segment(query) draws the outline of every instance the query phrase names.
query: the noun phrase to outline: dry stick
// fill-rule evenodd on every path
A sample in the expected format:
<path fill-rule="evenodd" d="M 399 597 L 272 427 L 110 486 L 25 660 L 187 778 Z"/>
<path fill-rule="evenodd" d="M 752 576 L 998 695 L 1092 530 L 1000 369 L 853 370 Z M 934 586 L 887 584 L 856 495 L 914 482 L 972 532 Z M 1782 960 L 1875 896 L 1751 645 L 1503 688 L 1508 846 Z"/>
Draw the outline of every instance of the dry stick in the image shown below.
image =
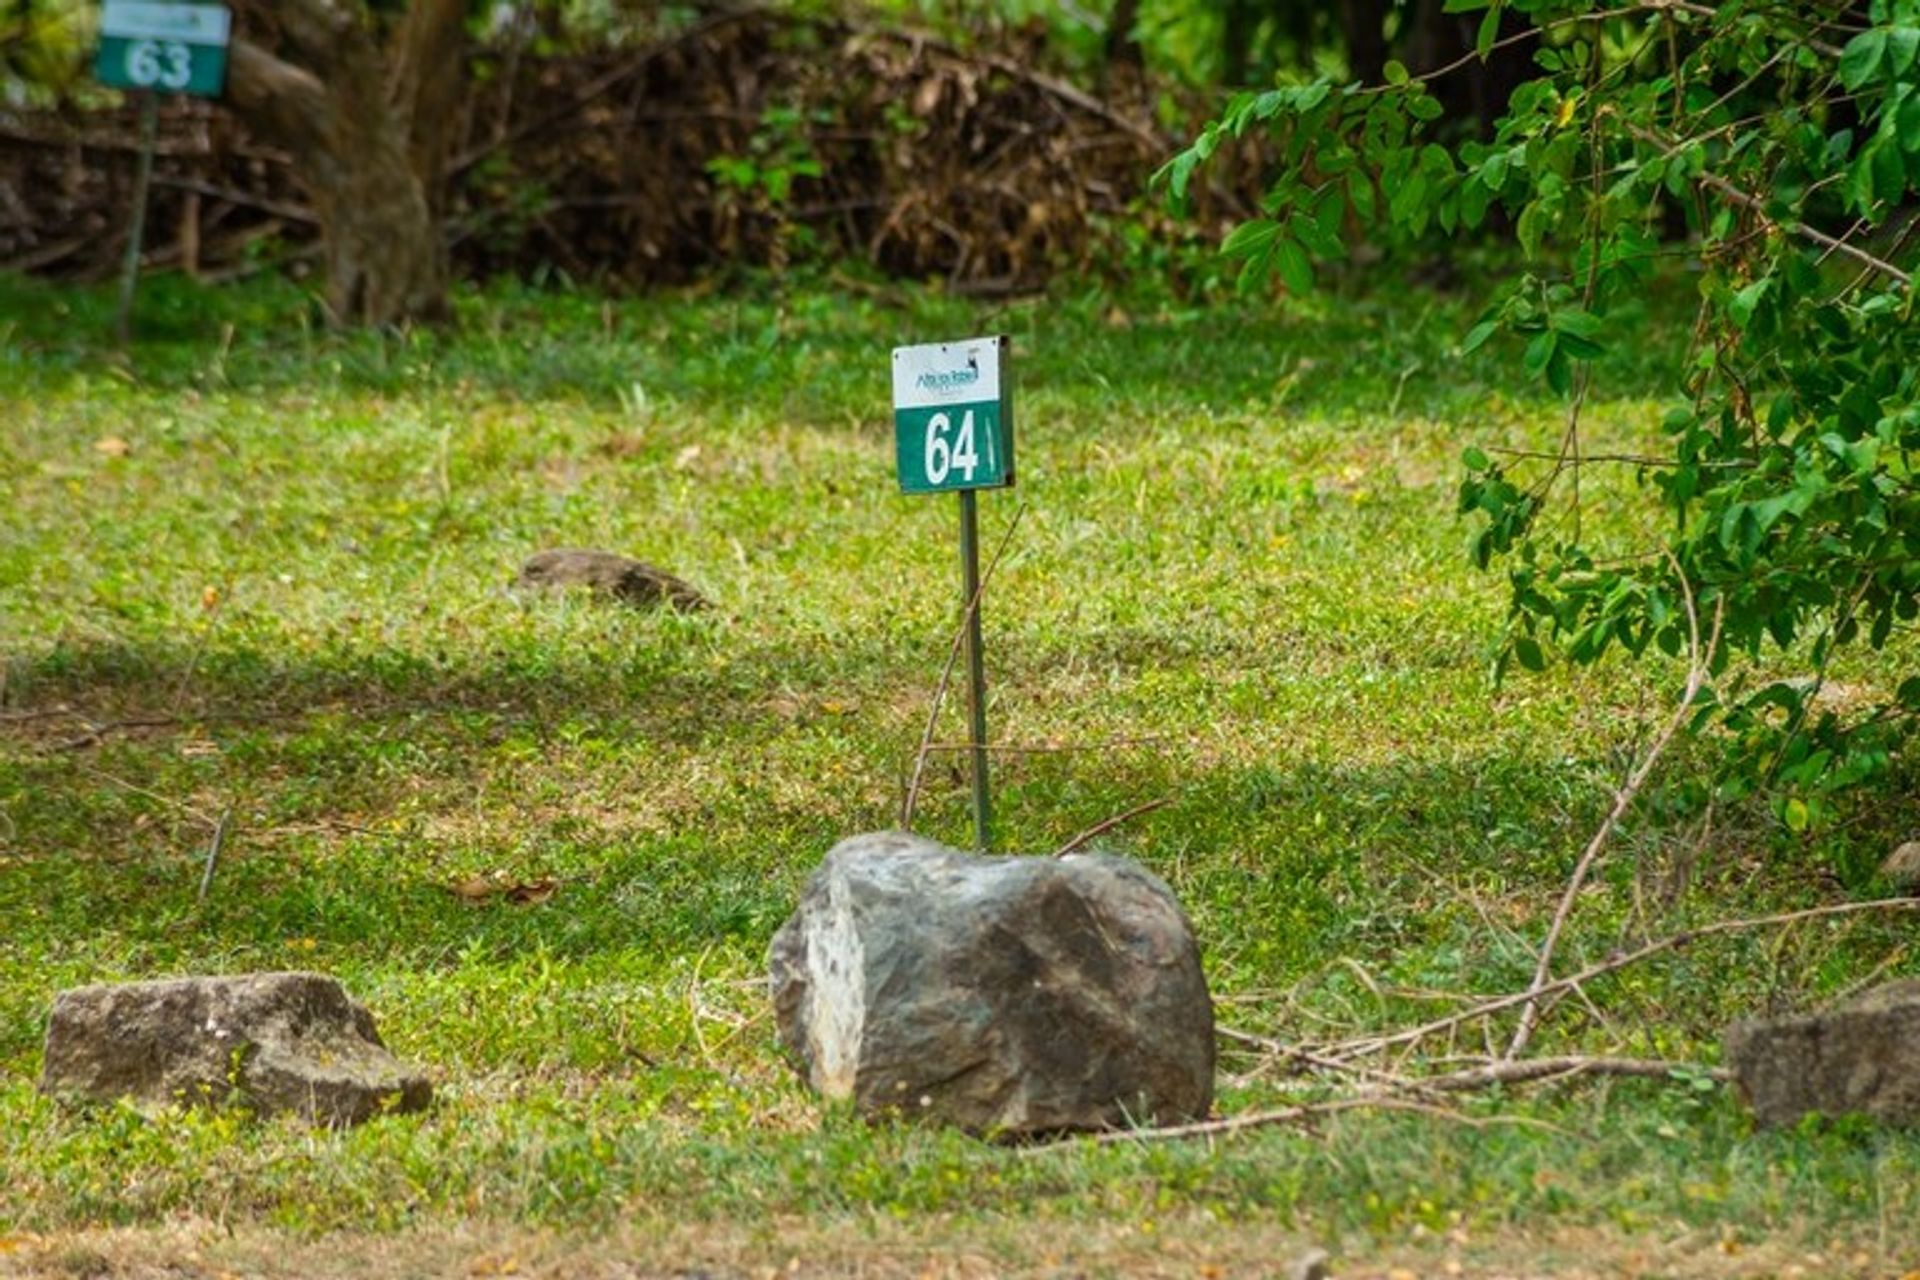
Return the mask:
<path fill-rule="evenodd" d="M 1172 735 L 1161 734 L 1084 744 L 987 744 L 984 749 L 990 752 L 1017 755 L 1065 754 L 1128 749 L 1167 741 Z M 943 753 L 972 752 L 975 748 L 973 744 L 954 742 L 931 743 L 929 751 Z"/>
<path fill-rule="evenodd" d="M 1385 1086 L 1410 1091 L 1466 1091 L 1501 1084 L 1522 1083 L 1587 1075 L 1669 1078 L 1677 1072 L 1699 1071 L 1716 1080 L 1731 1078 L 1727 1071 L 1679 1061 L 1583 1055 L 1569 1055 L 1514 1061 L 1493 1060 L 1472 1068 L 1438 1075 L 1408 1076 L 1373 1070 L 1266 1037 L 1216 1025 L 1216 1035 L 1236 1043 L 1265 1050 L 1276 1057 L 1327 1070 L 1368 1076 Z"/>
<path fill-rule="evenodd" d="M 1141 805 L 1105 820 L 1079 834 L 1055 852 L 1054 857 L 1064 857 L 1080 848 L 1093 839 L 1135 817 L 1173 803 L 1174 796 L 1164 796 Z"/>
<path fill-rule="evenodd" d="M 1215 1034 L 1221 1039 L 1264 1051 L 1271 1057 L 1302 1064 L 1316 1069 L 1366 1077 L 1381 1083 L 1410 1088 L 1418 1082 L 1411 1078 L 1317 1054 L 1302 1047 L 1216 1023 Z"/>
<path fill-rule="evenodd" d="M 1571 1078 L 1583 1075 L 1598 1075 L 1669 1079 L 1680 1073 L 1697 1072 L 1717 1081 L 1731 1079 L 1731 1072 L 1721 1068 L 1706 1068 L 1694 1063 L 1664 1060 L 1567 1055 L 1514 1061 L 1494 1061 L 1484 1066 L 1450 1074 L 1413 1079 L 1411 1083 L 1419 1088 L 1441 1091 L 1464 1091 L 1504 1084 Z"/>
<path fill-rule="evenodd" d="M 665 56 L 726 25 L 770 14 L 768 10 L 752 5 L 720 12 L 701 20 L 664 43 L 647 49 L 586 84 L 563 106 L 496 136 L 450 159 L 445 167 L 444 177 L 455 177 L 504 147 L 567 120 L 607 93 Z"/>
<path fill-rule="evenodd" d="M 203 905 L 206 900 L 214 873 L 216 862 L 224 840 L 233 811 L 233 806 L 229 805 L 220 815 L 210 842 L 198 891 L 197 902 Z"/>
<path fill-rule="evenodd" d="M 1709 673 L 1712 655 L 1717 647 L 1724 615 L 1724 598 L 1717 603 L 1713 629 L 1704 651 L 1701 647 L 1697 609 L 1691 586 L 1675 564 L 1689 622 L 1690 664 L 1684 694 L 1670 719 L 1625 784 L 1617 791 L 1612 808 L 1585 848 L 1569 879 L 1538 955 L 1532 988 L 1539 991 L 1550 981 L 1554 950 L 1591 867 L 1638 794 L 1670 741 L 1684 724 Z M 1518 1026 L 1504 1056 L 1507 1060 L 1517 1059 L 1530 1040 L 1540 1017 L 1540 1001 L 1530 998 L 1523 1009 Z"/>
<path fill-rule="evenodd" d="M 879 27 L 854 22 L 848 28 L 857 34 L 890 40 L 917 48 L 930 49 L 960 61 L 986 66 L 1031 85 L 1058 100 L 1105 121 L 1130 134 L 1158 152 L 1168 146 L 1169 140 L 1146 125 L 1123 114 L 1099 99 L 1062 80 L 1040 73 L 1011 58 L 989 53 L 964 51 L 957 46 L 923 30 Z"/>
<path fill-rule="evenodd" d="M 956 627 L 928 714 L 928 718 L 902 805 L 901 829 L 910 833 L 919 789 L 927 759 L 932 749 L 933 736 L 955 664 L 965 640 L 970 620 L 979 608 L 982 597 L 1027 508 L 1024 501 L 1016 510 L 1006 530 L 983 572 L 975 592 L 969 600 Z"/>
<path fill-rule="evenodd" d="M 76 713 L 70 713 L 87 727 L 84 733 L 55 744 L 48 750 L 61 752 L 78 750 L 102 741 L 108 734 L 134 729 L 164 727 L 180 724 L 180 718 L 176 716 L 154 717 L 140 717 L 98 723 Z"/>
<path fill-rule="evenodd" d="M 1098 1146 L 1212 1136 L 1292 1123 L 1326 1115 L 1364 1109 L 1411 1112 L 1446 1119 L 1478 1129 L 1502 1124 L 1527 1126 L 1562 1132 L 1558 1127 L 1529 1118 L 1504 1116 L 1481 1118 L 1468 1116 L 1454 1109 L 1402 1098 L 1378 1094 L 1298 1104 L 1280 1109 L 1166 1127 L 1109 1131 L 1021 1148 L 1020 1155 L 1042 1153 L 1089 1142 Z"/>
<path fill-rule="evenodd" d="M 1451 1015 L 1403 1031 L 1318 1048 L 1318 1052 L 1349 1058 L 1382 1051 L 1500 1013 L 1507 1009 L 1573 988 L 1656 955 L 1686 946 L 1707 936 L 1772 927 L 1807 920 L 1879 911 L 1920 911 L 1920 895 L 1831 905 L 1760 917 L 1720 921 L 1665 937 L 1591 966 L 1571 976 L 1554 980 L 1541 987 L 1499 997 Z"/>

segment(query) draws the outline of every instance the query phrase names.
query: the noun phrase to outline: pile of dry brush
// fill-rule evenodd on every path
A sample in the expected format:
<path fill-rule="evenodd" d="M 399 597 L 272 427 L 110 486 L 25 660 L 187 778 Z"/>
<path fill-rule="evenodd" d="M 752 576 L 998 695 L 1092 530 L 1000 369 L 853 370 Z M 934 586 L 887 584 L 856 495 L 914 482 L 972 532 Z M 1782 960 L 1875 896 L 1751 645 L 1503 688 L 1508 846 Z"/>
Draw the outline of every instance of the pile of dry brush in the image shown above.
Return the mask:
<path fill-rule="evenodd" d="M 574 278 L 632 285 L 684 281 L 721 262 L 780 266 L 803 254 L 867 260 L 893 276 L 944 278 L 957 288 L 988 292 L 1034 289 L 1059 270 L 1082 270 L 1108 246 L 1115 224 L 1137 216 L 1151 175 L 1174 145 L 1141 107 L 1138 85 L 1121 107 L 1035 68 L 1018 35 L 966 51 L 929 36 L 838 20 L 746 11 L 708 19 L 644 48 L 544 58 L 510 49 L 478 49 L 443 195 L 447 240 L 458 273 L 475 276 L 561 270 Z M 314 254 L 318 227 L 287 156 L 250 138 L 231 115 L 208 103 L 174 100 L 163 109 L 148 226 L 148 264 L 222 277 Z M 0 267 L 84 280 L 112 274 L 122 252 L 138 144 L 133 109 L 66 109 L 0 114 Z"/>

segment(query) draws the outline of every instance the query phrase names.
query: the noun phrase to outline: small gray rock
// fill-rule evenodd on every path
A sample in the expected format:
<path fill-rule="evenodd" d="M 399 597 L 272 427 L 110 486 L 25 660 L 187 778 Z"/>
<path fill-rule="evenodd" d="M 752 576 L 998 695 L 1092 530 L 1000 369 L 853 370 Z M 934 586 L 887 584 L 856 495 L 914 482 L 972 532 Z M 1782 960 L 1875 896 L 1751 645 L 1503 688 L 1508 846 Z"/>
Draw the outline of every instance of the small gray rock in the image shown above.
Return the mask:
<path fill-rule="evenodd" d="M 431 1085 L 424 1075 L 401 1064 L 381 1043 L 371 1015 L 331 976 L 291 972 L 94 985 L 57 994 L 47 1033 L 41 1090 L 53 1096 L 107 1100 L 125 1098 L 146 1105 L 197 1105 L 237 1101 L 263 1113 L 293 1111 L 314 1124 L 344 1127 L 386 1112 L 422 1110 L 431 1100 Z"/>
<path fill-rule="evenodd" d="M 1762 1125 L 1793 1125 L 1810 1112 L 1833 1116 L 1858 1113 L 1895 1125 L 1920 1124 L 1920 978 L 1879 985 L 1839 1008 L 1809 1015 L 1737 1022 L 1725 1032 L 1725 1057 L 1741 1093 Z"/>
<path fill-rule="evenodd" d="M 834 847 L 807 885 L 798 909 L 772 942 L 769 965 L 779 1032 L 813 1087 L 830 1099 L 851 1099 L 867 1115 L 923 1115 L 977 1133 L 1014 1137 L 1203 1118 L 1211 1106 L 1214 1051 L 1212 1008 L 1191 928 L 1166 884 L 1128 859 L 1099 855 L 1052 858 L 977 857 L 905 833 L 857 836 Z"/>
<path fill-rule="evenodd" d="M 1313 1248 L 1296 1259 L 1288 1273 L 1289 1280 L 1329 1280 L 1330 1272 L 1330 1255 L 1323 1249 Z"/>
<path fill-rule="evenodd" d="M 662 604 L 684 612 L 706 608 L 710 603 L 690 584 L 654 566 L 629 557 L 598 550 L 565 548 L 542 551 L 529 558 L 520 570 L 517 586 L 547 588 L 581 586 L 632 605 L 646 607 Z"/>
<path fill-rule="evenodd" d="M 1909 893 L 1920 891 L 1920 841 L 1907 841 L 1895 848 L 1882 865 L 1881 872 L 1896 888 Z"/>

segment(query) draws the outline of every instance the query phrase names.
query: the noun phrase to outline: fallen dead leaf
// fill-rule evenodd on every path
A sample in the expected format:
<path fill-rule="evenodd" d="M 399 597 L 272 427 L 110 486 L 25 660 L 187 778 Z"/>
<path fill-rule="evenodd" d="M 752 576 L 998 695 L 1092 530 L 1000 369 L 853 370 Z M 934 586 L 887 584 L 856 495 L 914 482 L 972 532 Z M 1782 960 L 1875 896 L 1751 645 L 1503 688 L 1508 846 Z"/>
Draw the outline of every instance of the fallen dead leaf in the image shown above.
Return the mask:
<path fill-rule="evenodd" d="M 550 899 L 557 891 L 560 882 L 556 878 L 546 877 L 528 881 L 515 880 L 500 872 L 471 876 L 447 887 L 456 896 L 467 902 L 479 904 L 497 899 L 518 904 L 536 904 Z"/>
<path fill-rule="evenodd" d="M 117 436 L 107 436 L 96 441 L 93 446 L 95 452 L 107 457 L 118 458 L 127 456 L 131 452 L 131 447 L 125 439 Z"/>

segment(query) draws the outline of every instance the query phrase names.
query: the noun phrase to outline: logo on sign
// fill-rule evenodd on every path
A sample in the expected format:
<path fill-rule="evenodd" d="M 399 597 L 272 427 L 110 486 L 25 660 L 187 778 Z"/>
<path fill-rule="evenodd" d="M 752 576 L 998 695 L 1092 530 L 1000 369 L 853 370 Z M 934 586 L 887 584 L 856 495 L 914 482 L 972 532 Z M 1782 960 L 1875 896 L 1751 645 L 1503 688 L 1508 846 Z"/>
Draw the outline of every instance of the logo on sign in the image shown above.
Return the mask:
<path fill-rule="evenodd" d="M 969 355 L 967 367 L 951 370 L 930 370 L 921 372 L 915 382 L 917 388 L 942 396 L 952 395 L 971 388 L 980 381 L 981 375 L 977 357 Z"/>

